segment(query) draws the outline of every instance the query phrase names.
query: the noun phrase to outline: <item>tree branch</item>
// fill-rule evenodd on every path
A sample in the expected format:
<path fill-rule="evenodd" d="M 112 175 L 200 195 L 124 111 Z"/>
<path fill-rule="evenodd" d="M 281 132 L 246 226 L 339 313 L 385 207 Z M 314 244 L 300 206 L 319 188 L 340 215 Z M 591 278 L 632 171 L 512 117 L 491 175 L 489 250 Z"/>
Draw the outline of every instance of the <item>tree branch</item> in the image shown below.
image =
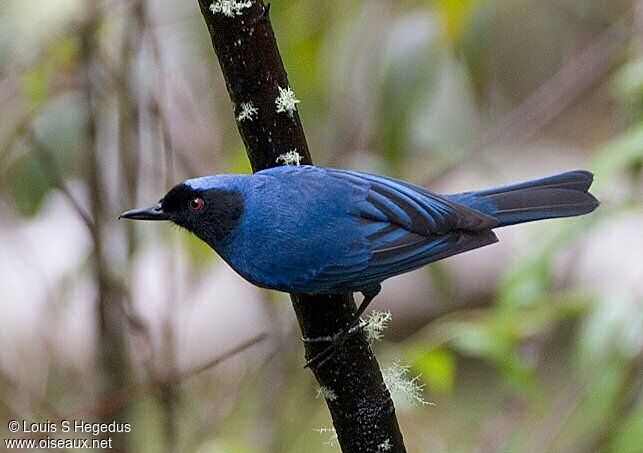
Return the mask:
<path fill-rule="evenodd" d="M 276 166 L 284 160 L 279 157 L 293 151 L 298 153 L 302 164 L 312 164 L 302 125 L 296 110 L 278 111 L 276 101 L 281 91 L 290 87 L 269 18 L 269 6 L 260 1 L 198 0 L 210 34 L 234 108 L 238 128 L 244 142 L 253 170 L 257 171 Z M 395 408 L 382 378 L 378 363 L 363 334 L 352 336 L 332 358 L 313 371 L 320 385 L 332 391 L 333 397 L 326 399 L 343 452 L 379 452 L 385 444 L 386 451 L 406 452 L 395 413 Z M 292 294 L 291 298 L 304 337 L 311 338 L 333 335 L 342 330 L 353 318 L 356 308 L 352 295 L 331 296 Z M 306 357 L 312 358 L 325 347 L 325 343 L 305 343 Z"/>
<path fill-rule="evenodd" d="M 109 207 L 105 196 L 106 190 L 101 169 L 101 156 L 98 136 L 100 101 L 103 94 L 96 81 L 96 70 L 99 64 L 95 50 L 99 45 L 97 37 L 101 13 L 96 3 L 88 3 L 87 15 L 80 32 L 80 63 L 83 70 L 83 85 L 82 98 L 87 110 L 86 132 L 88 141 L 85 175 L 89 192 L 89 203 L 93 227 L 92 234 L 94 235 L 92 261 L 96 287 L 96 308 L 98 324 L 98 366 L 101 380 L 99 392 L 105 393 L 128 386 L 131 379 L 127 340 L 125 336 L 126 319 L 123 315 L 125 295 L 122 282 L 115 273 L 106 252 L 107 220 L 109 213 Z M 121 433 L 114 436 L 114 443 L 120 453 L 130 451 L 129 439 Z M 108 423 L 113 420 L 124 422 L 126 418 L 125 413 L 116 413 L 110 420 L 103 420 Z"/>

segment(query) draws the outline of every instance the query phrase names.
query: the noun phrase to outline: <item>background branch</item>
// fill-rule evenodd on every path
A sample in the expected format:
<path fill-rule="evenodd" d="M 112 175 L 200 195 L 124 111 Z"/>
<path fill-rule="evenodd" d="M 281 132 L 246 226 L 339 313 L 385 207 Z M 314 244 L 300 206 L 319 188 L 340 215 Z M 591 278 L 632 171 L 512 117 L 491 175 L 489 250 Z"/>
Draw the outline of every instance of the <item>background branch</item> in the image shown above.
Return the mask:
<path fill-rule="evenodd" d="M 201 11 L 208 27 L 233 105 L 239 131 L 243 139 L 253 170 L 257 171 L 279 165 L 279 156 L 292 151 L 299 153 L 301 164 L 313 164 L 297 111 L 278 113 L 275 103 L 280 89 L 287 89 L 289 84 L 269 18 L 269 6 L 260 1 L 253 2 L 247 8 L 242 1 L 239 11 L 228 14 L 210 11 L 211 1 L 199 0 Z M 327 402 L 342 450 L 346 452 L 377 452 L 382 444 L 393 445 L 389 451 L 404 452 L 405 448 L 392 401 L 382 378 L 378 363 L 364 335 L 355 335 L 344 344 L 340 351 L 323 365 L 313 371 L 320 385 L 331 390 L 337 397 Z M 343 329 L 353 318 L 356 308 L 352 295 L 330 296 L 319 296 L 292 294 L 291 299 L 304 337 L 316 337 L 332 335 Z M 243 105 L 250 103 L 258 112 L 250 118 L 239 120 Z M 325 344 L 305 344 L 307 359 L 315 356 Z"/>
<path fill-rule="evenodd" d="M 110 206 L 105 196 L 107 192 L 101 159 L 102 155 L 99 144 L 100 100 L 103 93 L 96 81 L 100 64 L 95 51 L 98 46 L 97 32 L 101 11 L 94 3 L 88 7 L 86 21 L 83 25 L 80 35 L 80 59 L 84 74 L 83 99 L 87 114 L 86 122 L 88 145 L 86 165 L 87 182 L 89 191 L 89 202 L 93 227 L 91 231 L 93 235 L 92 263 L 97 292 L 96 311 L 98 322 L 98 354 L 97 359 L 100 376 L 100 393 L 107 393 L 129 386 L 131 379 L 131 367 L 128 351 L 128 342 L 125 334 L 127 323 L 124 313 L 126 294 L 121 280 L 108 259 L 106 244 Z M 118 433 L 113 437 L 117 452 L 125 452 L 130 450 L 127 436 Z M 103 420 L 108 423 L 112 420 L 125 422 L 127 418 L 125 411 L 112 414 L 113 418 Z"/>

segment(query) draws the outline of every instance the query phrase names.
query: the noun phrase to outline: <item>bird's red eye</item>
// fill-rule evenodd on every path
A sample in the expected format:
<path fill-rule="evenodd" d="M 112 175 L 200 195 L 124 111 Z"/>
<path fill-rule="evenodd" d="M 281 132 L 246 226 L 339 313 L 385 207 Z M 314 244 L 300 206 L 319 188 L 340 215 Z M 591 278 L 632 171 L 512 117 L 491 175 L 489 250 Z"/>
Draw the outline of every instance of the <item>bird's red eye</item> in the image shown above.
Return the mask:
<path fill-rule="evenodd" d="M 188 205 L 189 209 L 193 211 L 199 211 L 203 208 L 204 202 L 202 198 L 201 197 L 197 197 L 190 200 L 189 199 Z"/>

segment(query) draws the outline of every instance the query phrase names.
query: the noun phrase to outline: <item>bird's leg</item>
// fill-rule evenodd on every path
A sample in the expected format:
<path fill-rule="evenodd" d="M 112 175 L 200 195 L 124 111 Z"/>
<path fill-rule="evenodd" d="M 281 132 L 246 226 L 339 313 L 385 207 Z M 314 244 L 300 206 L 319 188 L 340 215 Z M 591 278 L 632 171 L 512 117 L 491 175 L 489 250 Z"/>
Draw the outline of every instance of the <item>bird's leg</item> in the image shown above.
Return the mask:
<path fill-rule="evenodd" d="M 369 305 L 381 290 L 381 286 L 377 284 L 377 287 L 370 288 L 362 292 L 364 296 L 363 300 L 350 323 L 341 331 L 337 334 L 330 337 L 325 337 L 321 339 L 311 339 L 314 341 L 329 341 L 331 344 L 307 362 L 304 368 L 308 368 L 317 367 L 322 365 L 337 352 L 337 351 L 350 335 L 361 329 L 365 325 L 359 322 L 361 317 Z M 311 340 L 306 340 L 310 342 Z"/>

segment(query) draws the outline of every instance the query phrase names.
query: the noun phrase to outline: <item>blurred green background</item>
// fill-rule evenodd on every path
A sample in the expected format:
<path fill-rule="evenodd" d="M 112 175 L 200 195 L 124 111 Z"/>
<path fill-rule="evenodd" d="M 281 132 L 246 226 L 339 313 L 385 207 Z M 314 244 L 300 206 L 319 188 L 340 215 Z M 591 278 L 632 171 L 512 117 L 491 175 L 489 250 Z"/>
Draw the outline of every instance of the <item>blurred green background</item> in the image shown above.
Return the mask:
<path fill-rule="evenodd" d="M 409 452 L 643 452 L 642 354 L 643 330 L 643 2 L 626 0 L 396 0 L 273 1 L 272 21 L 316 164 L 389 174 L 445 192 L 505 184 L 581 167 L 596 172 L 594 191 L 603 204 L 592 216 L 542 222 L 499 231 L 501 242 L 387 281 L 375 308 L 393 312 L 391 325 L 374 345 L 382 366 L 411 365 L 407 375 L 423 388 L 422 398 L 434 405 L 413 404 L 401 395 L 393 395 Z M 1 0 L 0 11 L 0 432 L 6 437 L 7 420 L 50 421 L 65 419 L 130 422 L 132 433 L 114 436 L 116 451 L 280 452 L 333 451 L 330 417 L 310 372 L 302 369 L 304 349 L 287 296 L 249 286 L 199 241 L 168 226 L 117 222 L 119 212 L 156 201 L 169 187 L 185 178 L 220 172 L 250 171 L 234 120 L 233 110 L 196 1 L 162 0 Z"/>

